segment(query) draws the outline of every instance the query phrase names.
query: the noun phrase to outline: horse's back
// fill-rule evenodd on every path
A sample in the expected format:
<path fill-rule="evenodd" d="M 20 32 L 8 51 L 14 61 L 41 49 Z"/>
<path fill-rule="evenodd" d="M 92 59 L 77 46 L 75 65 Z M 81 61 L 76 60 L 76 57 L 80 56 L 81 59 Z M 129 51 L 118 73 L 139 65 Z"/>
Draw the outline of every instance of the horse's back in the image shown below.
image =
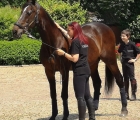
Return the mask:
<path fill-rule="evenodd" d="M 89 48 L 90 60 L 91 58 L 93 59 L 92 55 L 93 56 L 95 57 L 93 58 L 99 59 L 97 58 L 101 57 L 99 58 L 104 57 L 109 54 L 113 54 L 115 47 L 115 36 L 111 28 L 108 26 L 102 23 L 96 22 L 90 22 L 92 23 L 87 23 L 82 26 L 83 32 L 87 37 L 89 41 Z M 105 54 L 106 52 L 107 54 Z"/>
<path fill-rule="evenodd" d="M 100 37 L 102 40 L 104 36 L 104 38 L 109 38 L 109 36 L 112 40 L 112 42 L 116 42 L 114 41 L 115 39 L 115 37 L 113 32 L 111 28 L 108 26 L 102 23 L 96 22 L 89 22 L 91 23 L 87 23 L 82 26 L 82 28 L 84 32 L 85 35 L 93 39 L 93 38 L 96 39 L 96 37 Z M 106 40 L 108 39 L 103 39 Z"/>

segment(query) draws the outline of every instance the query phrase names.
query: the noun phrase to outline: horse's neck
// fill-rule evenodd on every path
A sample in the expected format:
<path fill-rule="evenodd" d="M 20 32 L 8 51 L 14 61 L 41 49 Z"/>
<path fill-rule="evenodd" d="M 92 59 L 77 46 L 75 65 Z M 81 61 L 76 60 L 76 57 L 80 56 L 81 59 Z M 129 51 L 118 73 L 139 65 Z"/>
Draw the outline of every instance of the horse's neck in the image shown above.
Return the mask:
<path fill-rule="evenodd" d="M 64 45 L 66 41 L 67 41 L 68 45 L 70 40 L 69 41 L 65 39 L 67 39 L 57 27 L 53 21 L 50 17 L 46 12 L 44 9 L 40 9 L 42 10 L 41 15 L 39 21 L 38 28 L 39 26 L 39 31 L 41 38 L 43 42 L 52 46 L 55 48 L 62 48 Z"/>

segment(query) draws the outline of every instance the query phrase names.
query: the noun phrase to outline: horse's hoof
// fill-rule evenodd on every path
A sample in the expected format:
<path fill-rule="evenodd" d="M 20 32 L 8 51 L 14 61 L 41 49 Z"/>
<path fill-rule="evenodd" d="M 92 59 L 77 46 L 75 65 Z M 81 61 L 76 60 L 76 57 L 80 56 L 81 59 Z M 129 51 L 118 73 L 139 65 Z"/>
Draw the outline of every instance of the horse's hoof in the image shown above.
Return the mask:
<path fill-rule="evenodd" d="M 55 120 L 55 117 L 50 117 L 50 119 L 48 120 Z"/>
<path fill-rule="evenodd" d="M 98 110 L 99 102 L 98 100 L 95 100 L 93 101 L 94 105 L 95 111 Z"/>
<path fill-rule="evenodd" d="M 68 120 L 69 112 L 69 110 L 68 110 L 64 112 L 63 115 L 63 119 L 61 120 Z"/>
<path fill-rule="evenodd" d="M 69 114 L 67 115 L 65 115 L 62 120 L 68 120 L 68 118 Z"/>
<path fill-rule="evenodd" d="M 126 117 L 128 114 L 128 110 L 123 110 L 122 112 L 121 110 L 121 115 L 119 116 L 123 117 Z"/>
<path fill-rule="evenodd" d="M 64 117 L 62 120 L 67 120 L 69 119 Z"/>

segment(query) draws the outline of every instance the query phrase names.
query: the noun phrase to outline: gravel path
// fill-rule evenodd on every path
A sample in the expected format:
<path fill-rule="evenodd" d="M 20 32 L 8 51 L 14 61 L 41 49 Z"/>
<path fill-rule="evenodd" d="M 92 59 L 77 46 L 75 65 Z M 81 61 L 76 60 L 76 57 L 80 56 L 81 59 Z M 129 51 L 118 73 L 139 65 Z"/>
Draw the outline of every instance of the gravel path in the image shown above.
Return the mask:
<path fill-rule="evenodd" d="M 26 66 L 0 66 L 0 116 L 0 120 L 49 120 L 49 118 L 51 114 L 51 100 L 49 94 L 49 85 L 45 75 L 44 69 L 42 65 L 28 65 Z M 102 80 L 101 97 L 100 102 L 99 109 L 96 113 L 96 120 L 140 120 L 140 84 L 140 60 L 136 62 L 136 71 L 135 71 L 138 84 L 137 101 L 128 101 L 128 109 L 129 113 L 127 117 L 120 117 L 121 106 L 121 102 L 119 100 L 120 97 L 119 90 L 116 84 L 115 85 L 113 93 L 109 96 L 105 96 L 104 91 L 104 63 L 100 61 L 99 72 Z M 69 91 L 69 107 L 70 113 L 69 120 L 76 120 L 78 119 L 77 110 L 77 103 L 74 94 L 72 83 L 72 72 L 70 72 Z M 56 119 L 57 120 L 61 120 L 62 118 L 63 111 L 62 106 L 62 101 L 60 96 L 61 90 L 60 78 L 60 73 L 58 72 L 56 73 L 57 85 L 57 90 L 58 106 L 59 114 Z M 91 80 L 90 78 L 91 92 L 92 93 L 93 93 L 93 89 Z M 118 64 L 121 71 L 121 65 L 119 61 Z M 88 120 L 88 117 L 85 119 Z"/>

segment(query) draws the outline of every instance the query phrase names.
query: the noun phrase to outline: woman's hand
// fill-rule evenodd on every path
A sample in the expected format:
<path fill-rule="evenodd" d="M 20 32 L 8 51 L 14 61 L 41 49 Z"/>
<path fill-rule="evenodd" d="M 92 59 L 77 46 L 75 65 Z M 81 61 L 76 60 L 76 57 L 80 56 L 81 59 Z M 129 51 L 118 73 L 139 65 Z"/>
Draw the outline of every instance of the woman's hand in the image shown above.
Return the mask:
<path fill-rule="evenodd" d="M 55 22 L 56 25 L 59 29 L 60 27 L 60 25 L 59 24 Z"/>
<path fill-rule="evenodd" d="M 136 59 L 132 59 L 127 62 L 132 63 L 136 62 Z"/>
<path fill-rule="evenodd" d="M 65 52 L 61 49 L 57 49 L 56 51 L 59 56 L 65 55 L 64 54 Z"/>
<path fill-rule="evenodd" d="M 67 53 L 61 49 L 57 49 L 56 51 L 59 56 L 60 56 L 64 55 L 67 59 L 75 63 L 77 62 L 79 58 L 79 54 L 72 54 L 72 55 Z"/>

